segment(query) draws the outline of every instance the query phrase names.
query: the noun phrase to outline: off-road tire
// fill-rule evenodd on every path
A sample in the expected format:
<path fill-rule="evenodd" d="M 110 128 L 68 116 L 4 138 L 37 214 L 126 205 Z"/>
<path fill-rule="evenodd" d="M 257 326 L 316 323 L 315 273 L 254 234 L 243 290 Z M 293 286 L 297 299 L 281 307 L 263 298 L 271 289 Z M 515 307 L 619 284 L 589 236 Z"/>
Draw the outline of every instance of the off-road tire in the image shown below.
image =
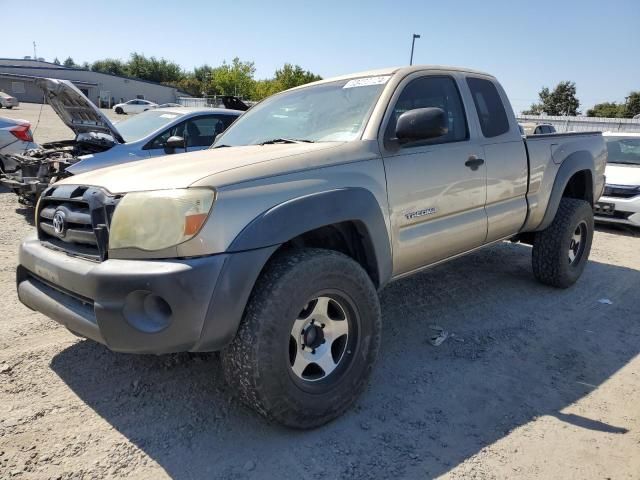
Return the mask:
<path fill-rule="evenodd" d="M 124 113 L 123 109 L 121 107 L 117 107 L 115 111 L 116 114 L 121 115 Z"/>
<path fill-rule="evenodd" d="M 379 350 L 381 330 L 381 316 L 378 296 L 372 281 L 362 267 L 350 258 L 338 252 L 320 249 L 299 249 L 278 255 L 268 263 L 255 285 L 236 336 L 232 342 L 222 353 L 222 364 L 226 380 L 245 404 L 269 419 L 290 427 L 303 429 L 316 427 L 335 419 L 350 407 L 366 386 Z M 344 352 L 344 366 L 309 388 L 292 372 L 288 350 L 292 324 L 309 300 L 328 291 L 338 292 L 349 300 L 358 325 L 353 348 Z"/>
<path fill-rule="evenodd" d="M 575 283 L 583 272 L 587 262 L 592 243 L 594 231 L 594 220 L 593 209 L 587 201 L 570 198 L 562 198 L 554 219 L 550 226 L 543 231 L 536 233 L 533 244 L 532 255 L 533 272 L 536 279 L 542 283 L 559 288 L 567 288 Z M 586 225 L 585 243 L 580 256 L 571 264 L 567 255 L 575 230 L 582 224 Z"/>

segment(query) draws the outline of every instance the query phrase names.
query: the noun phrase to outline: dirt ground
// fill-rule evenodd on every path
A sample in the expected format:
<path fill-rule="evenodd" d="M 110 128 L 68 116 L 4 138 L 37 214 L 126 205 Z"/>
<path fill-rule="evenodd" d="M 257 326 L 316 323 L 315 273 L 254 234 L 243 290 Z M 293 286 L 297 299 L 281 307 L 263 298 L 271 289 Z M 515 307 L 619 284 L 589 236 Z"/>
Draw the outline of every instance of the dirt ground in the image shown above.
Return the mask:
<path fill-rule="evenodd" d="M 15 294 L 14 277 L 19 240 L 32 230 L 29 213 L 20 207 L 11 193 L 0 189 L 0 288 L 3 306 L 0 315 L 0 478 L 111 478 L 240 478 L 325 479 L 342 478 L 491 478 L 640 479 L 640 233 L 600 229 L 596 234 L 591 259 L 579 283 L 565 291 L 538 285 L 531 275 L 529 247 L 504 243 L 389 285 L 381 294 L 384 327 L 381 354 L 369 388 L 347 415 L 320 429 L 306 432 L 288 430 L 268 423 L 236 403 L 224 383 L 217 355 L 134 356 L 114 353 L 91 341 L 78 339 L 51 320 L 20 305 Z M 35 141 L 54 140 L 65 132 L 45 106 Z M 429 343 L 434 323 L 455 335 L 436 348 Z M 10 116 L 35 121 L 40 106 L 25 105 Z"/>

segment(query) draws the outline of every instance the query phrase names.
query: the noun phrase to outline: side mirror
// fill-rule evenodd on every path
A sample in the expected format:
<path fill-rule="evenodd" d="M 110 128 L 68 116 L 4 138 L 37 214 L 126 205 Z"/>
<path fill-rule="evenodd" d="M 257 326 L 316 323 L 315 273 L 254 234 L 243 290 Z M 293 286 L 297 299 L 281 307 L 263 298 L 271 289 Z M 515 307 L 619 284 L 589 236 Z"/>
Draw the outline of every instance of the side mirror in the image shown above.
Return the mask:
<path fill-rule="evenodd" d="M 186 151 L 186 143 L 184 138 L 180 136 L 170 136 L 164 145 L 165 151 L 168 153 L 172 153 L 177 148 L 184 148 Z"/>
<path fill-rule="evenodd" d="M 400 115 L 396 124 L 396 136 L 400 144 L 411 142 L 435 138 L 448 134 L 448 126 L 447 115 L 442 109 L 433 107 L 428 108 L 420 108 L 407 111 Z"/>

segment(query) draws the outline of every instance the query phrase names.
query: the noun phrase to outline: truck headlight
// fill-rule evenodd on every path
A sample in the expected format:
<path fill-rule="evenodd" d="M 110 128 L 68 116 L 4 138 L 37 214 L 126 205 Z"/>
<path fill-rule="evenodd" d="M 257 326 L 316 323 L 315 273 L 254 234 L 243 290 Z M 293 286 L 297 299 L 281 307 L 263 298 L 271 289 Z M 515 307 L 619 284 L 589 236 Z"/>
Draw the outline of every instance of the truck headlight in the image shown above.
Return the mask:
<path fill-rule="evenodd" d="M 215 193 L 212 189 L 200 188 L 190 188 L 186 189 L 164 190 L 127 193 L 119 202 L 112 217 L 109 236 L 109 249 L 134 248 L 149 251 L 160 250 L 175 246 L 195 236 L 204 224 L 212 207 L 215 197 Z"/>

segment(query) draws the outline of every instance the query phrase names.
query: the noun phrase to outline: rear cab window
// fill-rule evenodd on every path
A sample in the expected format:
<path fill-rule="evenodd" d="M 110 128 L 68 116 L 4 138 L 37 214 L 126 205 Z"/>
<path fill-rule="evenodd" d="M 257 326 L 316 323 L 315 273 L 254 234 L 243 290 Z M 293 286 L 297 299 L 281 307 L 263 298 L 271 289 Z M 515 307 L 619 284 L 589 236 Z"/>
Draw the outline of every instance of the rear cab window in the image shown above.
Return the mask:
<path fill-rule="evenodd" d="M 508 132 L 510 127 L 508 118 L 504 106 L 497 89 L 493 82 L 489 80 L 473 77 L 467 77 L 466 81 L 471 93 L 478 116 L 482 133 L 485 138 L 493 138 Z"/>

